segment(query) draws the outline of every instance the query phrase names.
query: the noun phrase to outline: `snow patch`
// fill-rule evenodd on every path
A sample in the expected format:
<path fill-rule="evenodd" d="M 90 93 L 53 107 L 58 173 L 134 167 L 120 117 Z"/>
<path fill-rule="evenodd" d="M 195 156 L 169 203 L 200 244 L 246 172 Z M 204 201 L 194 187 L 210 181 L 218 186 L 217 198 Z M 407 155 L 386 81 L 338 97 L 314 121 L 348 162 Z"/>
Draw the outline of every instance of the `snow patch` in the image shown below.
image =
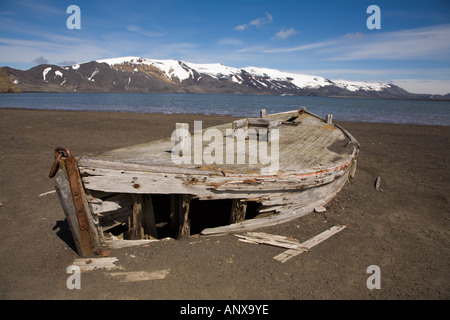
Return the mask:
<path fill-rule="evenodd" d="M 58 76 L 63 77 L 63 73 L 61 71 L 57 70 L 55 72 L 55 78 Z"/>
<path fill-rule="evenodd" d="M 368 91 L 381 91 L 389 87 L 388 84 L 378 83 L 359 82 L 357 81 L 337 80 L 333 80 L 333 81 L 337 87 L 348 90 L 354 92 L 361 90 Z"/>
<path fill-rule="evenodd" d="M 46 77 L 49 71 L 51 71 L 52 68 L 50 67 L 46 68 L 43 70 L 43 79 L 45 82 L 46 80 L 47 82 Z"/>
<path fill-rule="evenodd" d="M 74 70 L 78 70 L 80 68 L 80 64 L 74 64 L 76 65 L 72 65 L 72 69 Z"/>
<path fill-rule="evenodd" d="M 314 76 L 302 74 L 283 72 L 276 69 L 261 68 L 253 67 L 248 67 L 243 69 L 244 70 L 254 76 L 263 77 L 273 80 L 290 82 L 299 88 L 316 88 L 323 87 L 330 84 L 325 78 Z"/>
<path fill-rule="evenodd" d="M 93 78 L 94 76 L 98 74 L 99 70 L 97 67 L 88 79 L 90 81 L 95 81 Z"/>

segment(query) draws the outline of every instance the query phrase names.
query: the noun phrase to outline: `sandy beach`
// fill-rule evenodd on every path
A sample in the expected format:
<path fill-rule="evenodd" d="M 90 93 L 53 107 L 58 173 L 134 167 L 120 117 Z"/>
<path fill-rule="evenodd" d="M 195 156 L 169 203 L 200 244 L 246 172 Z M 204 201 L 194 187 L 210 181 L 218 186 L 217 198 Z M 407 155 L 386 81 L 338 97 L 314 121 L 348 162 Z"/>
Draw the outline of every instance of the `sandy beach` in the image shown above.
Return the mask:
<path fill-rule="evenodd" d="M 122 278 L 111 276 L 111 271 L 97 270 L 81 274 L 81 289 L 68 290 L 66 283 L 69 276 L 66 270 L 77 257 L 57 194 L 38 195 L 54 190 L 52 179 L 48 178 L 56 146 L 68 147 L 75 156 L 93 155 L 114 149 L 170 136 L 177 122 L 203 121 L 203 127 L 229 122 L 235 118 L 218 116 L 52 111 L 0 109 L 0 236 L 0 299 L 195 299 L 247 299 L 251 300 L 352 299 L 450 299 L 450 127 L 344 122 L 338 122 L 357 139 L 361 146 L 356 175 L 330 203 L 325 213 L 313 213 L 288 223 L 257 230 L 273 234 L 287 236 L 304 241 L 335 225 L 346 225 L 346 229 L 310 250 L 283 263 L 272 258 L 285 250 L 277 247 L 239 242 L 237 236 L 193 237 L 184 240 L 160 241 L 145 246 L 112 250 L 109 256 L 118 258 L 117 265 L 128 272 L 165 272 L 165 278 L 124 283 Z M 369 290 L 366 284 L 370 274 L 366 271 L 371 264 L 379 267 L 381 288 Z M 374 189 L 374 181 L 380 176 L 382 192 Z"/>

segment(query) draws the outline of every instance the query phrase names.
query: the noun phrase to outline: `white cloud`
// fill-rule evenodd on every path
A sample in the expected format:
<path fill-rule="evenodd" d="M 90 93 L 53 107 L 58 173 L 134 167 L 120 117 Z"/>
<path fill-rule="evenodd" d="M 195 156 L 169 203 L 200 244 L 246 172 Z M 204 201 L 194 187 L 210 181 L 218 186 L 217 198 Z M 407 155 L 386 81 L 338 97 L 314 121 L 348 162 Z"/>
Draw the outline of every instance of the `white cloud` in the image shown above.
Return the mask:
<path fill-rule="evenodd" d="M 235 30 L 242 31 L 246 30 L 248 27 L 248 25 L 246 24 L 242 24 L 244 25 L 239 25 L 234 28 Z"/>
<path fill-rule="evenodd" d="M 343 41 L 336 47 L 330 47 L 327 52 L 336 55 L 331 59 L 338 60 L 388 59 L 395 60 L 417 59 L 421 60 L 425 59 L 432 60 L 430 59 L 450 60 L 450 24 L 441 25 L 400 31 L 371 34 L 356 39 L 356 41 Z"/>
<path fill-rule="evenodd" d="M 251 21 L 248 23 L 236 26 L 234 29 L 239 31 L 243 31 L 253 26 L 254 27 L 260 27 L 266 24 L 272 23 L 273 22 L 273 18 L 271 14 L 270 13 L 266 13 L 264 17 L 260 17 Z"/>
<path fill-rule="evenodd" d="M 314 50 L 329 60 L 363 60 L 367 59 L 386 60 L 409 60 L 413 59 L 424 60 L 450 60 L 450 24 L 444 24 L 435 26 L 391 32 L 384 32 L 372 34 L 350 33 L 340 37 L 301 45 L 292 47 L 275 47 L 262 49 L 260 53 L 285 53 L 298 52 L 308 50 Z"/>
<path fill-rule="evenodd" d="M 293 35 L 297 34 L 297 31 L 293 28 L 292 28 L 285 30 L 283 29 L 278 32 L 275 34 L 275 38 L 280 39 L 285 39 Z"/>

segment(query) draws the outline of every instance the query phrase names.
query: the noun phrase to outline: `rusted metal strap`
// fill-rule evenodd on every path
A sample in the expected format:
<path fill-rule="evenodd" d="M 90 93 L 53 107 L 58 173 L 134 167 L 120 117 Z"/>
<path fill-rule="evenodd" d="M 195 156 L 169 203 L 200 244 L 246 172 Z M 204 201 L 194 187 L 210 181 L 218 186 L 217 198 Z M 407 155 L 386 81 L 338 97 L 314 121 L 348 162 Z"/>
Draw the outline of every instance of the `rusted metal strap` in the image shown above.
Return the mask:
<path fill-rule="evenodd" d="M 64 170 L 67 176 L 71 192 L 73 205 L 75 210 L 80 237 L 80 250 L 79 255 L 86 256 L 92 253 L 97 254 L 101 254 L 102 250 L 96 244 L 94 232 L 89 226 L 88 214 L 86 210 L 86 206 L 84 194 L 84 191 L 75 158 L 67 148 L 59 147 L 55 149 L 55 161 L 50 171 L 49 176 L 51 178 L 55 176 L 60 166 L 62 170 Z"/>

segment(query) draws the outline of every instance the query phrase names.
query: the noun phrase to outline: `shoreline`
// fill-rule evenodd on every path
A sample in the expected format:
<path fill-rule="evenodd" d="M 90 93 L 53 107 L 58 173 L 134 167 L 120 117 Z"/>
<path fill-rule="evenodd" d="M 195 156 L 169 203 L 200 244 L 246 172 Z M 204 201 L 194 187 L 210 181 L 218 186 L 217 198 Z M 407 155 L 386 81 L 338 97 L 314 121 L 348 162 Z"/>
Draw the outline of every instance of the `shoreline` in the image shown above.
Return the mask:
<path fill-rule="evenodd" d="M 185 113 L 174 113 L 152 112 L 143 112 L 121 111 L 113 111 L 83 110 L 60 110 L 31 108 L 17 107 L 19 108 L 9 107 L 0 107 L 0 113 L 2 109 L 11 111 L 15 110 L 22 111 L 31 111 L 54 112 L 59 112 L 92 113 L 106 113 L 117 114 L 140 115 L 149 115 L 174 116 L 203 117 L 221 117 L 226 118 L 241 119 L 246 117 L 241 116 L 218 114 Z M 333 122 L 342 123 L 376 124 L 397 125 L 413 126 L 446 127 L 450 127 L 450 125 L 440 124 L 433 124 L 411 123 L 384 122 L 380 122 L 343 120 L 337 120 L 333 119 Z"/>
<path fill-rule="evenodd" d="M 184 92 L 121 92 L 119 91 L 115 92 L 107 91 L 109 92 L 95 91 L 32 91 L 23 91 L 19 92 L 4 92 L 0 93 L 1 94 L 10 94 L 33 93 L 91 93 L 96 94 L 100 93 L 111 94 L 109 93 L 118 94 L 167 94 L 187 94 L 222 95 L 243 95 L 266 96 L 275 96 L 268 94 L 256 94 L 234 93 L 206 93 Z M 338 98 L 347 98 L 364 99 L 395 100 L 426 101 L 439 101 L 450 102 L 450 98 L 435 99 L 431 98 L 414 98 L 410 97 L 398 98 L 390 98 L 363 96 L 338 96 L 322 96 L 318 95 L 313 97 Z M 443 97 L 450 94 L 450 93 L 444 94 L 436 94 L 416 93 L 412 93 L 421 96 L 425 96 L 429 95 L 430 97 L 439 96 Z M 282 94 L 279 96 L 296 96 L 301 97 L 301 95 Z"/>
<path fill-rule="evenodd" d="M 284 250 L 274 247 L 239 242 L 235 235 L 191 237 L 185 240 L 161 241 L 145 246 L 111 250 L 109 256 L 118 258 L 117 264 L 128 272 L 149 272 L 168 270 L 164 279 L 126 283 L 112 277 L 110 271 L 98 270 L 82 274 L 81 290 L 69 290 L 66 285 L 69 274 L 65 270 L 78 258 L 60 202 L 54 191 L 54 180 L 47 177 L 54 160 L 54 148 L 60 146 L 69 148 L 74 156 L 97 155 L 110 150 L 169 137 L 178 122 L 203 121 L 204 128 L 228 122 L 239 117 L 197 115 L 193 114 L 152 114 L 88 111 L 51 111 L 30 109 L 0 108 L 0 160 L 2 164 L 0 191 L 0 253 L 4 258 L 0 268 L 0 299 L 76 299 L 113 300 L 117 299 L 186 300 L 335 300 L 397 300 L 424 299 L 443 300 L 450 299 L 450 196 L 450 148 L 450 126 L 440 126 L 336 121 L 352 134 L 361 146 L 355 178 L 347 184 L 326 207 L 325 213 L 310 213 L 289 223 L 259 229 L 255 231 L 294 238 L 302 242 L 336 225 L 345 225 L 347 229 L 283 264 L 273 258 Z M 366 285 L 368 266 L 379 266 L 381 273 L 381 289 L 370 290 Z M 373 188 L 376 177 L 381 177 L 382 192 Z"/>

